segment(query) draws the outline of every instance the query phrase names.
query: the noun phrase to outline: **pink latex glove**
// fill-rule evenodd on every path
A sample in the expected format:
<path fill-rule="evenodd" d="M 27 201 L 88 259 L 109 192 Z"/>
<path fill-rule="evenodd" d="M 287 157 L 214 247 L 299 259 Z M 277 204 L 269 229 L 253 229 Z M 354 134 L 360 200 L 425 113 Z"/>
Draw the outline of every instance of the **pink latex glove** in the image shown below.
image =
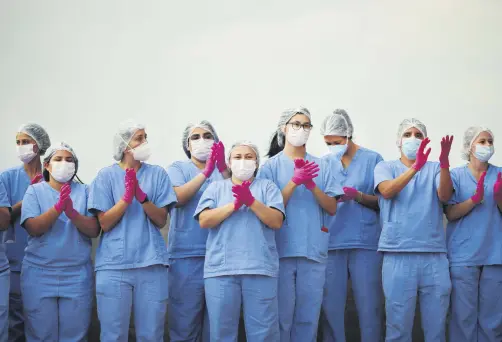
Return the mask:
<path fill-rule="evenodd" d="M 428 143 L 429 145 L 430 140 L 429 138 L 425 138 L 421 143 L 418 149 L 415 162 L 411 167 L 418 171 L 426 164 L 428 158 L 431 151 L 431 148 L 428 149 L 427 152 L 424 152 L 427 145 Z"/>
<path fill-rule="evenodd" d="M 228 169 L 225 158 L 225 149 L 223 144 L 220 140 L 218 143 L 215 143 L 216 157 L 216 164 L 218 169 L 220 173 L 225 171 Z"/>
<path fill-rule="evenodd" d="M 209 178 L 215 169 L 216 165 L 216 161 L 218 153 L 217 149 L 216 144 L 214 144 L 211 149 L 211 151 L 206 162 L 205 167 L 202 172 L 206 178 Z"/>
<path fill-rule="evenodd" d="M 481 176 L 477 184 L 476 192 L 471 198 L 472 201 L 476 204 L 478 204 L 482 202 L 484 198 L 484 183 L 486 175 L 486 170 Z"/>
<path fill-rule="evenodd" d="M 64 211 L 67 217 L 71 220 L 72 220 L 78 216 L 80 214 L 74 209 L 72 200 L 70 196 L 69 195 L 65 203 L 65 207 Z"/>
<path fill-rule="evenodd" d="M 238 193 L 240 185 L 234 185 L 232 188 L 233 195 L 235 199 L 234 202 L 234 211 L 238 211 L 244 204 L 241 198 L 239 197 Z"/>
<path fill-rule="evenodd" d="M 32 185 L 40 182 L 43 178 L 43 174 L 41 173 L 37 174 L 31 181 L 30 184 Z"/>
<path fill-rule="evenodd" d="M 502 201 L 502 173 L 500 172 L 499 171 L 496 182 L 494 185 L 493 191 L 494 195 L 494 199 L 498 202 L 498 201 Z"/>
<path fill-rule="evenodd" d="M 316 173 L 320 170 L 318 165 L 314 162 L 305 161 L 302 159 L 295 159 L 295 165 L 294 174 L 291 180 L 297 185 L 302 185 L 300 184 L 306 185 L 307 189 L 312 190 L 315 186 L 315 182 L 312 180 L 319 175 Z"/>
<path fill-rule="evenodd" d="M 250 190 L 250 185 L 252 184 L 248 181 L 244 181 L 241 185 L 234 185 L 232 189 L 235 198 L 239 200 L 242 204 L 247 206 L 249 207 L 254 203 L 255 199 Z"/>
<path fill-rule="evenodd" d="M 294 164 L 295 162 L 295 168 L 301 168 L 305 166 L 307 162 L 303 159 L 295 159 Z M 310 190 L 314 189 L 316 185 L 312 178 L 310 180 L 305 182 L 304 184 L 307 189 Z"/>
<path fill-rule="evenodd" d="M 354 188 L 350 187 L 343 187 L 344 195 L 340 198 L 339 202 L 351 201 L 355 199 L 359 195 L 359 191 Z"/>
<path fill-rule="evenodd" d="M 449 160 L 449 155 L 450 153 L 453 140 L 454 137 L 452 135 L 451 137 L 447 135 L 447 136 L 442 138 L 441 145 L 441 151 L 439 159 L 440 164 L 440 168 L 445 168 L 445 169 L 450 167 Z"/>
<path fill-rule="evenodd" d="M 68 184 L 64 184 L 61 188 L 58 201 L 57 202 L 54 206 L 55 210 L 60 214 L 65 210 L 66 200 L 70 197 L 71 189 L 69 185 Z"/>
<path fill-rule="evenodd" d="M 130 168 L 131 169 L 126 169 L 125 181 L 125 190 L 124 194 L 122 198 L 126 203 L 131 204 L 134 197 L 135 197 L 136 177 L 136 173 L 134 169 Z"/>

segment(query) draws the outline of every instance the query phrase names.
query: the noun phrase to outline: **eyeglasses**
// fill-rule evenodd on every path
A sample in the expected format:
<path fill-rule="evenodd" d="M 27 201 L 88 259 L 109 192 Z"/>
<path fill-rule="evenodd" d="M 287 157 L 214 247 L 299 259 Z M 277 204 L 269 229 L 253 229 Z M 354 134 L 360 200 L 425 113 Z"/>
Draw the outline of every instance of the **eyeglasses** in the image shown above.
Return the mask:
<path fill-rule="evenodd" d="M 313 125 L 306 123 L 302 124 L 298 122 L 294 122 L 292 123 L 288 123 L 288 125 L 292 125 L 291 126 L 294 130 L 298 130 L 301 128 L 303 128 L 304 131 L 309 132 L 313 127 Z"/>

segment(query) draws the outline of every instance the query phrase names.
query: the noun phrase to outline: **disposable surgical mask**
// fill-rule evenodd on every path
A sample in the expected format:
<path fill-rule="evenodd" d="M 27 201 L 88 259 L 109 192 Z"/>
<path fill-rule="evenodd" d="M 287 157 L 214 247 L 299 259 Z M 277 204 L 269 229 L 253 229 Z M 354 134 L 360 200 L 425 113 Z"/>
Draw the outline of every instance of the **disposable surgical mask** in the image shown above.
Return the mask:
<path fill-rule="evenodd" d="M 24 163 L 28 163 L 32 161 L 37 154 L 33 151 L 34 147 L 34 144 L 28 144 L 24 145 L 20 145 L 16 146 L 17 150 L 18 158 Z"/>
<path fill-rule="evenodd" d="M 138 161 L 144 161 L 148 160 L 152 153 L 151 148 L 148 142 L 144 142 L 144 143 L 133 149 L 132 150 L 133 158 Z"/>
<path fill-rule="evenodd" d="M 305 131 L 305 130 L 301 128 L 297 130 L 296 130 L 289 126 L 288 131 L 286 137 L 288 142 L 292 145 L 296 147 L 299 147 L 305 145 L 308 140 L 310 133 L 310 131 Z"/>
<path fill-rule="evenodd" d="M 52 166 L 52 170 L 50 173 L 55 180 L 60 183 L 65 183 L 72 179 L 72 178 L 75 174 L 75 163 L 71 162 L 61 161 L 55 161 L 50 163 Z"/>
<path fill-rule="evenodd" d="M 328 148 L 331 154 L 333 154 L 337 159 L 341 159 L 346 152 L 348 148 L 348 140 L 347 138 L 347 143 L 342 145 L 328 145 Z"/>
<path fill-rule="evenodd" d="M 410 160 L 415 160 L 418 149 L 422 141 L 422 140 L 419 139 L 414 137 L 409 137 L 411 138 L 403 138 L 402 140 L 402 144 L 401 149 L 404 155 Z"/>
<path fill-rule="evenodd" d="M 256 160 L 247 160 L 243 159 L 239 160 L 233 159 L 231 162 L 231 169 L 232 173 L 235 177 L 241 181 L 246 181 L 253 177 L 256 170 Z"/>
<path fill-rule="evenodd" d="M 199 138 L 199 139 L 190 141 L 191 151 L 191 155 L 200 161 L 205 162 L 208 158 L 215 141 L 212 139 L 208 139 Z"/>
<path fill-rule="evenodd" d="M 479 161 L 483 162 L 487 162 L 490 160 L 494 153 L 494 146 L 486 146 L 478 144 L 476 144 L 474 152 L 473 150 L 473 154 Z"/>

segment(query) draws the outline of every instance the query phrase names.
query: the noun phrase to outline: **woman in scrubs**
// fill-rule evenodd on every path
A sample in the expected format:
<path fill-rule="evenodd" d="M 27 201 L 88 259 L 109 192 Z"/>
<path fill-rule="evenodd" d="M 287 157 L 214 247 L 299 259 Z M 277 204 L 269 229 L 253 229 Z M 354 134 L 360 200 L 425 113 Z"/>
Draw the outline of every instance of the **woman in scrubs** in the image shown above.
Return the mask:
<path fill-rule="evenodd" d="M 93 294 L 93 278 L 91 260 L 91 238 L 97 237 L 100 230 L 96 218 L 89 214 L 87 208 L 88 190 L 87 186 L 73 181 L 79 167 L 77 155 L 68 144 L 61 143 L 50 148 L 44 160 L 44 169 L 43 174 L 45 181 L 29 187 L 23 199 L 21 224 L 29 234 L 21 275 L 21 288 L 23 299 L 27 341 L 86 341 L 88 328 L 90 323 Z"/>
<path fill-rule="evenodd" d="M 471 127 L 464 133 L 462 156 L 469 164 L 451 170 L 454 189 L 454 194 L 445 211 L 449 221 L 447 229 L 448 252 L 452 285 L 451 302 L 451 320 L 449 328 L 449 340 L 461 342 L 489 342 L 502 340 L 502 172 L 502 168 L 494 165 L 489 162 L 494 153 L 494 135 L 489 129 L 480 127 Z"/>
<path fill-rule="evenodd" d="M 331 154 L 325 157 L 332 166 L 334 177 L 342 183 L 345 194 L 339 200 L 336 216 L 332 217 L 327 216 L 327 227 L 330 233 L 328 260 L 321 322 L 323 341 L 345 341 L 344 319 L 347 295 L 347 284 L 350 277 L 359 319 L 362 342 L 379 342 L 382 338 L 383 300 L 381 278 L 381 270 L 382 254 L 376 251 L 381 229 L 378 220 L 378 200 L 374 193 L 374 182 L 373 173 L 376 166 L 383 159 L 380 154 L 355 144 L 352 139 L 354 130 L 351 120 L 346 111 L 338 109 L 323 121 L 320 129 Z"/>
<path fill-rule="evenodd" d="M 203 229 L 209 229 L 204 270 L 206 301 L 209 314 L 210 328 L 210 341 L 215 342 L 237 342 L 239 322 L 242 306 L 247 340 L 251 342 L 265 341 L 274 342 L 279 340 L 277 292 L 278 288 L 277 278 L 279 265 L 274 232 L 282 226 L 284 215 L 283 201 L 279 188 L 269 180 L 255 179 L 256 171 L 259 164 L 259 156 L 257 147 L 249 142 L 241 142 L 233 145 L 229 154 L 229 162 L 232 178 L 211 183 L 202 196 L 194 215 Z"/>
<path fill-rule="evenodd" d="M 316 341 L 317 331 L 322 302 L 326 271 L 326 263 L 328 255 L 329 231 L 324 224 L 324 214 L 335 215 L 337 208 L 337 196 L 342 195 L 343 191 L 332 174 L 327 162 L 306 153 L 306 145 L 312 126 L 310 113 L 305 107 L 283 111 L 278 124 L 278 128 L 273 137 L 268 155 L 270 159 L 266 161 L 259 171 L 258 178 L 271 180 L 281 189 L 286 209 L 286 219 L 282 228 L 276 234 L 276 238 L 280 260 L 279 283 L 279 308 L 280 342 L 292 341 L 311 342 Z"/>
<path fill-rule="evenodd" d="M 417 296 L 420 302 L 422 325 L 425 336 L 425 342 L 445 341 L 445 323 L 449 302 L 451 286 L 443 222 L 443 203 L 447 203 L 454 191 L 449 170 L 449 154 L 453 138 L 448 136 L 442 139 L 439 162 L 427 162 L 431 149 L 426 149 L 429 142 L 425 125 L 416 119 L 406 119 L 398 126 L 397 145 L 401 152 L 400 159 L 380 162 L 374 170 L 374 181 L 376 192 L 379 198 L 380 216 L 382 227 L 378 250 L 383 252 L 382 280 L 385 299 L 386 319 L 386 341 L 411 341 L 411 336 Z"/>
<path fill-rule="evenodd" d="M 118 162 L 99 171 L 90 188 L 89 209 L 96 214 L 103 232 L 97 249 L 95 265 L 96 275 L 96 291 L 98 315 L 101 326 L 101 341 L 127 341 L 131 310 L 134 309 L 134 323 L 137 341 L 159 341 L 163 339 L 168 296 L 167 249 L 160 230 L 167 222 L 168 210 L 177 200 L 165 170 L 159 166 L 149 164 L 145 162 L 151 155 L 144 126 L 131 121 L 126 121 L 121 124 L 114 138 L 114 159 Z"/>
<path fill-rule="evenodd" d="M 6 254 L 6 247 L 4 241 L 3 243 L 3 236 L 8 228 L 10 223 L 10 213 L 11 209 L 5 188 L 2 182 L 0 182 L 0 238 L 2 238 L 0 241 L 0 341 L 7 341 L 8 335 L 8 322 L 9 298 L 10 278 L 9 263 Z"/>
<path fill-rule="evenodd" d="M 201 229 L 198 221 L 193 219 L 193 214 L 203 193 L 209 185 L 216 181 L 229 177 L 223 144 L 219 140 L 213 127 L 208 121 L 202 121 L 195 125 L 190 124 L 185 128 L 182 138 L 182 148 L 189 159 L 173 163 L 167 170 L 172 185 L 178 200 L 175 208 L 170 211 L 171 219 L 168 240 L 168 251 L 170 260 L 169 273 L 169 301 L 168 318 L 171 342 L 192 341 L 209 341 L 209 324 L 205 302 L 203 270 L 206 250 L 207 229 Z"/>
<path fill-rule="evenodd" d="M 22 200 L 27 189 L 30 184 L 35 184 L 43 180 L 42 171 L 42 166 L 40 158 L 50 146 L 50 141 L 49 136 L 44 128 L 37 124 L 30 123 L 22 125 L 18 130 L 15 138 L 16 142 L 17 155 L 22 164 L 3 171 L 0 175 L 0 181 L 4 184 L 9 202 L 12 207 L 11 220 L 12 224 L 5 235 L 5 239 L 10 267 L 9 326 L 9 341 L 12 342 L 24 341 L 24 326 L 23 305 L 21 297 L 20 282 L 21 267 L 27 242 L 28 235 L 25 229 L 20 226 Z"/>

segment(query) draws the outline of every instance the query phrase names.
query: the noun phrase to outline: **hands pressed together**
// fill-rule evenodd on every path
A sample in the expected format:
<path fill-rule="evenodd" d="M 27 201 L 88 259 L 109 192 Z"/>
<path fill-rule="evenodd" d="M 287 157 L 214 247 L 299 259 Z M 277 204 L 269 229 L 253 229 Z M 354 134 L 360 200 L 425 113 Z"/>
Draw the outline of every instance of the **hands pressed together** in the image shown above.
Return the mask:
<path fill-rule="evenodd" d="M 78 216 L 78 212 L 73 208 L 73 203 L 71 197 L 70 198 L 71 192 L 71 187 L 70 183 L 65 183 L 61 188 L 59 198 L 57 202 L 54 206 L 55 210 L 60 214 L 64 211 L 68 218 L 73 219 Z"/>
<path fill-rule="evenodd" d="M 202 172 L 206 178 L 209 178 L 215 169 L 218 168 L 219 172 L 224 172 L 227 168 L 225 157 L 225 149 L 223 144 L 220 140 L 219 142 L 212 145 L 210 154 L 206 162 L 205 168 Z"/>
<path fill-rule="evenodd" d="M 317 177 L 320 169 L 317 163 L 304 160 L 305 159 L 295 159 L 294 162 L 295 166 L 294 170 L 294 174 L 291 181 L 297 185 L 304 185 L 307 189 L 312 190 L 316 187 L 316 185 L 313 179 Z"/>
<path fill-rule="evenodd" d="M 146 194 L 141 188 L 137 179 L 135 170 L 131 168 L 126 169 L 125 181 L 125 192 L 123 198 L 122 198 L 126 203 L 131 204 L 133 199 L 136 198 L 139 203 L 144 203 L 147 198 Z"/>
<path fill-rule="evenodd" d="M 254 203 L 255 199 L 250 190 L 250 185 L 252 184 L 248 181 L 244 181 L 241 185 L 234 185 L 232 188 L 233 195 L 235 199 L 234 202 L 234 210 L 236 211 L 240 209 L 243 205 L 249 207 Z"/>

